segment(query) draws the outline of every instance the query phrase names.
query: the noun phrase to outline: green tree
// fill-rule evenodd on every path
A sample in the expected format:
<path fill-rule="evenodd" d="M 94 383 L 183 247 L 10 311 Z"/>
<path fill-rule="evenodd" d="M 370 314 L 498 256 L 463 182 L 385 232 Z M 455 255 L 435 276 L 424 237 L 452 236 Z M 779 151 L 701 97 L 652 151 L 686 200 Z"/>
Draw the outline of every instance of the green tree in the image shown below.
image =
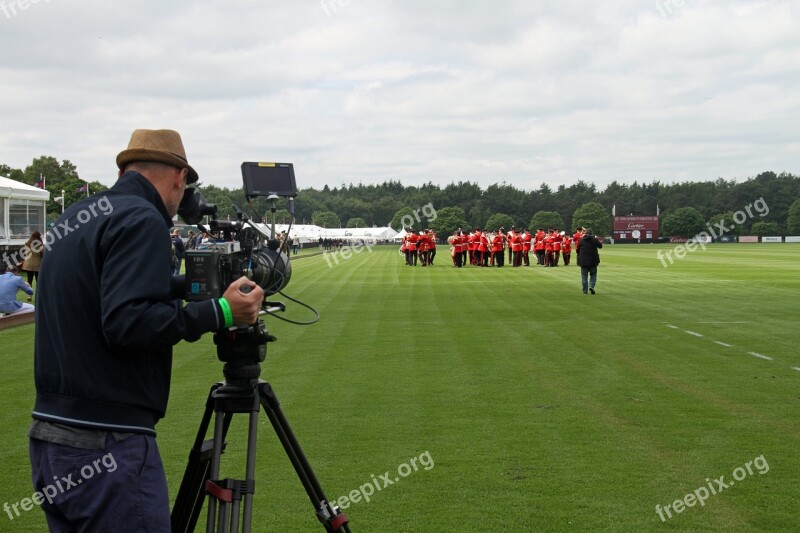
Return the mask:
<path fill-rule="evenodd" d="M 514 219 L 510 216 L 505 214 L 497 213 L 490 217 L 487 221 L 485 225 L 485 229 L 492 231 L 496 230 L 502 227 L 507 231 L 513 226 L 515 225 Z"/>
<path fill-rule="evenodd" d="M 355 218 L 350 218 L 347 223 L 345 227 L 354 228 L 364 228 L 368 227 L 366 222 L 363 218 L 357 217 Z"/>
<path fill-rule="evenodd" d="M 331 211 L 323 211 L 321 212 L 315 212 L 312 217 L 312 223 L 325 228 L 337 228 L 341 227 L 341 223 L 338 215 Z"/>
<path fill-rule="evenodd" d="M 787 224 L 788 233 L 792 235 L 800 235 L 800 199 L 794 201 L 788 209 Z"/>
<path fill-rule="evenodd" d="M 665 215 L 662 221 L 662 235 L 667 236 L 693 237 L 703 231 L 708 231 L 702 215 L 698 210 L 692 207 L 682 207 L 674 210 Z"/>
<path fill-rule="evenodd" d="M 292 222 L 292 216 L 288 209 L 276 209 L 275 219 L 277 224 L 288 224 Z M 269 211 L 265 218 L 271 223 L 271 212 Z"/>
<path fill-rule="evenodd" d="M 774 222 L 759 221 L 752 224 L 751 233 L 758 236 L 772 236 L 779 235 L 779 228 L 778 224 Z"/>
<path fill-rule="evenodd" d="M 534 231 L 539 228 L 545 229 L 552 228 L 564 229 L 564 221 L 559 213 L 552 211 L 538 211 L 532 218 L 529 227 Z"/>
<path fill-rule="evenodd" d="M 611 216 L 603 206 L 596 202 L 587 202 L 574 211 L 572 221 L 573 229 L 580 227 L 587 227 L 592 228 L 595 235 L 602 236 L 610 235 L 611 231 Z"/>
<path fill-rule="evenodd" d="M 393 216 L 389 225 L 393 229 L 397 231 L 402 231 L 404 222 L 411 220 L 415 220 L 415 214 L 413 210 L 409 207 L 402 207 Z"/>
<path fill-rule="evenodd" d="M 713 231 L 717 238 L 726 235 L 737 235 L 741 234 L 741 226 L 735 223 L 734 218 L 734 213 L 731 211 L 727 211 L 710 217 L 707 227 L 705 230 L 710 233 Z M 708 229 L 710 227 L 710 232 Z"/>
<path fill-rule="evenodd" d="M 459 228 L 465 229 L 468 225 L 465 214 L 463 209 L 459 207 L 446 207 L 437 210 L 437 215 L 435 219 L 430 222 L 430 226 L 437 234 L 440 238 L 445 239 L 451 235 Z"/>

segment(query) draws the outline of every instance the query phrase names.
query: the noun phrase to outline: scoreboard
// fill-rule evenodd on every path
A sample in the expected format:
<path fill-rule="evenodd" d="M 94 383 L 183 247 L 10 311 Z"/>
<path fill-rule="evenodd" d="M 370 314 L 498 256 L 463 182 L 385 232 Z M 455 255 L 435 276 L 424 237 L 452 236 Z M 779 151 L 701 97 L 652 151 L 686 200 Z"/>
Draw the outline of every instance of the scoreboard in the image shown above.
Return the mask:
<path fill-rule="evenodd" d="M 613 226 L 613 237 L 615 241 L 641 241 L 643 242 L 657 240 L 659 237 L 659 216 L 615 216 Z"/>

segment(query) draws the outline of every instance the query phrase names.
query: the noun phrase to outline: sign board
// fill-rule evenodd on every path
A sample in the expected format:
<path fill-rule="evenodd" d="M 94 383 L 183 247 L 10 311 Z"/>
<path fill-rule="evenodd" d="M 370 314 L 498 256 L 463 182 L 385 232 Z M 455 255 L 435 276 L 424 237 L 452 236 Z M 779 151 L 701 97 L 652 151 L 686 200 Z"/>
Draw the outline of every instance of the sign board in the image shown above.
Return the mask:
<path fill-rule="evenodd" d="M 742 243 L 758 243 L 759 241 L 758 236 L 740 236 L 739 238 L 739 242 Z"/>
<path fill-rule="evenodd" d="M 800 236 L 786 236 L 785 238 L 785 242 L 788 243 L 800 243 Z"/>
<path fill-rule="evenodd" d="M 659 238 L 659 228 L 660 216 L 615 216 L 613 224 L 613 236 L 615 240 L 655 240 Z"/>
<path fill-rule="evenodd" d="M 782 241 L 782 237 L 778 236 L 763 236 L 761 242 L 764 243 L 781 243 Z"/>

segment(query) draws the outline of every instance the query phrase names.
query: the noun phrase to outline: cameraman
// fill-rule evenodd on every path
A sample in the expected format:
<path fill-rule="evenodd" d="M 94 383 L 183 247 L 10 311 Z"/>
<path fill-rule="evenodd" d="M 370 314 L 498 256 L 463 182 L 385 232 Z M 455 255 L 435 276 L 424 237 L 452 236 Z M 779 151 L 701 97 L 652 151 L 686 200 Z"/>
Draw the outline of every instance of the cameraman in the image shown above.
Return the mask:
<path fill-rule="evenodd" d="M 33 484 L 39 493 L 57 480 L 78 479 L 83 468 L 111 458 L 117 467 L 72 485 L 41 504 L 51 531 L 170 531 L 169 499 L 165 475 L 155 440 L 155 425 L 165 414 L 170 384 L 172 346 L 183 340 L 195 341 L 207 332 L 221 330 L 235 323 L 255 323 L 264 297 L 261 287 L 243 277 L 230 284 L 221 299 L 183 303 L 182 278 L 171 277 L 171 242 L 168 232 L 187 185 L 198 181 L 198 175 L 188 163 L 179 133 L 169 130 L 135 130 L 126 149 L 117 156 L 119 179 L 110 190 L 71 205 L 53 227 L 62 228 L 42 262 L 36 313 L 35 348 L 36 400 L 29 434 Z"/>

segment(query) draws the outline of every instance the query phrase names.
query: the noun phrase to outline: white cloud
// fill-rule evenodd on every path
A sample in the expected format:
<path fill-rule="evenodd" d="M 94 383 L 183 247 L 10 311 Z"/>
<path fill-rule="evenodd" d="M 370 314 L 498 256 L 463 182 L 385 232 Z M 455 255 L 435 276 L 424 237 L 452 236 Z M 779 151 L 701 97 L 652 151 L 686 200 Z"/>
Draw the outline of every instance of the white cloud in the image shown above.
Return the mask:
<path fill-rule="evenodd" d="M 800 14 L 797 2 L 697 0 L 621 1 L 590 4 L 573 0 L 546 2 L 503 1 L 488 3 L 342 0 L 297 2 L 260 1 L 200 2 L 148 0 L 134 3 L 41 1 L 8 17 L 0 6 L 0 163 L 23 167 L 42 154 L 71 160 L 85 179 L 115 180 L 114 159 L 135 127 L 172 127 L 182 132 L 190 159 L 207 183 L 239 188 L 242 160 L 293 161 L 300 187 L 399 179 L 408 184 L 470 180 L 485 186 L 500 180 L 527 189 L 586 180 L 602 185 L 610 181 L 744 178 L 766 170 L 798 172 L 797 130 L 800 108 L 795 89 L 800 65 L 800 37 L 793 24 Z"/>

